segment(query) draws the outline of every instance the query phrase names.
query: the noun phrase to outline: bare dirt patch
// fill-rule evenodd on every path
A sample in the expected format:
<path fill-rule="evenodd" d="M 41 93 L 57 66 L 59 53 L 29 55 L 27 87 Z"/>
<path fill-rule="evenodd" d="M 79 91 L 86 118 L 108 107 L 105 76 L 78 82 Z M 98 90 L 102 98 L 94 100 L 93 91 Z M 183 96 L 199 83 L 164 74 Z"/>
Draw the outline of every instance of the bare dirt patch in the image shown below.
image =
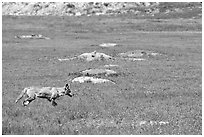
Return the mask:
<path fill-rule="evenodd" d="M 136 58 L 143 57 L 148 56 L 146 57 L 151 56 L 159 56 L 159 53 L 152 52 L 152 51 L 138 50 L 133 50 L 135 51 L 130 51 L 123 53 L 119 53 L 119 56 L 126 58 Z"/>
<path fill-rule="evenodd" d="M 106 76 L 117 74 L 117 72 L 113 70 L 105 69 L 87 69 L 89 70 L 85 70 L 81 72 L 83 75 L 99 75 L 104 74 Z"/>
<path fill-rule="evenodd" d="M 113 43 L 104 43 L 97 45 L 100 47 L 114 47 L 118 45 L 119 44 Z"/>
<path fill-rule="evenodd" d="M 47 37 L 42 35 L 43 34 L 32 34 L 30 35 L 19 35 L 15 36 L 15 38 L 24 39 L 45 39 L 49 40 L 50 38 Z"/>
<path fill-rule="evenodd" d="M 134 51 L 130 51 L 123 53 L 119 53 L 118 56 L 122 58 L 121 59 L 128 61 L 128 60 L 131 61 L 144 61 L 149 59 L 150 58 L 159 57 L 161 54 L 151 51 L 143 50 L 132 50 Z"/>
<path fill-rule="evenodd" d="M 84 53 L 76 57 L 69 58 L 63 59 L 57 59 L 60 61 L 67 61 L 77 59 L 84 60 L 90 62 L 88 61 L 93 61 L 98 60 L 96 61 L 105 60 L 110 60 L 114 58 L 110 56 L 103 53 L 101 53 L 94 51 L 95 52 L 85 53 Z"/>
<path fill-rule="evenodd" d="M 106 68 L 119 67 L 119 65 L 115 64 L 108 64 L 103 66 L 105 67 Z"/>
<path fill-rule="evenodd" d="M 113 81 L 106 79 L 92 77 L 84 76 L 80 77 L 78 77 L 73 79 L 72 82 L 86 83 L 84 82 L 89 83 L 95 83 L 93 84 L 102 83 L 111 83 L 115 84 Z"/>

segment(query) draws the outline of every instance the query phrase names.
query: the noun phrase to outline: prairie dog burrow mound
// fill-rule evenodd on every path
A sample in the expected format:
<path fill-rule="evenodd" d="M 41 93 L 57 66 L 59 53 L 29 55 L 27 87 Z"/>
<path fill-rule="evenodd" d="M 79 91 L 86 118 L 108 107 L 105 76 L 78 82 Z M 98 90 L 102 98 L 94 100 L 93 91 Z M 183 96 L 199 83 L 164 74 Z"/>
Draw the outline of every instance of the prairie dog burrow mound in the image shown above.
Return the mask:
<path fill-rule="evenodd" d="M 104 60 L 110 60 L 115 59 L 111 56 L 107 55 L 104 53 L 102 53 L 94 51 L 95 52 L 85 53 L 84 53 L 78 56 L 69 58 L 61 59 L 57 59 L 60 61 L 68 61 L 76 59 L 84 60 L 85 61 L 89 61 L 87 62 L 97 60 L 97 61 Z"/>

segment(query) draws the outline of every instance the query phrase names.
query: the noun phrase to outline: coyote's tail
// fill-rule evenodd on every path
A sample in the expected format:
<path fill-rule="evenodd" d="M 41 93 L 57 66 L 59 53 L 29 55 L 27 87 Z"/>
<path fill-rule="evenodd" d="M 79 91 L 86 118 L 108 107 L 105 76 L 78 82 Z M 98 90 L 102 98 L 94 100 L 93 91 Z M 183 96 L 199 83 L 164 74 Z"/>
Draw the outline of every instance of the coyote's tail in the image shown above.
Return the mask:
<path fill-rule="evenodd" d="M 18 96 L 15 102 L 16 103 L 23 97 L 26 92 L 27 92 L 28 88 L 24 88 L 24 90 L 22 90 L 21 94 Z"/>

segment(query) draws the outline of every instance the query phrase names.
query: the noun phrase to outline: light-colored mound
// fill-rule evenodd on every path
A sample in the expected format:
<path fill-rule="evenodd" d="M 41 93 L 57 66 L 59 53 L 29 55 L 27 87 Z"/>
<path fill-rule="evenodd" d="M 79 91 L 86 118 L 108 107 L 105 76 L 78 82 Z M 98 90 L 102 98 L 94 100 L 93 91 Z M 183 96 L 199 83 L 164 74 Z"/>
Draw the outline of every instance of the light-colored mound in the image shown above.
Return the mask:
<path fill-rule="evenodd" d="M 15 38 L 24 39 L 51 39 L 40 34 L 32 34 L 30 35 L 21 35 L 15 36 Z"/>
<path fill-rule="evenodd" d="M 76 57 L 64 59 L 57 59 L 60 61 L 64 61 L 68 60 L 79 59 L 87 61 L 90 61 L 99 60 L 97 61 L 102 60 L 109 60 L 114 58 L 110 56 L 103 53 L 101 53 L 94 51 L 95 52 L 85 53 L 84 53 Z"/>
<path fill-rule="evenodd" d="M 123 53 L 121 53 L 117 54 L 121 57 L 128 58 L 137 58 L 145 56 L 156 56 L 160 54 L 151 51 L 139 50 L 135 50 L 134 51 L 130 51 Z"/>
<path fill-rule="evenodd" d="M 100 60 L 107 60 L 112 59 L 114 58 L 110 56 L 103 53 L 101 53 L 94 51 L 95 52 L 80 54 L 82 55 L 78 56 L 78 58 L 88 60 L 86 61 Z"/>
<path fill-rule="evenodd" d="M 135 61 L 143 61 L 147 59 L 142 58 L 123 58 L 124 60 Z"/>
<path fill-rule="evenodd" d="M 87 70 L 80 72 L 84 75 L 98 75 L 103 74 L 107 76 L 113 74 L 117 74 L 114 70 L 104 69 L 90 69 L 88 70 Z"/>
<path fill-rule="evenodd" d="M 123 57 L 134 58 L 141 57 L 145 55 L 147 55 L 145 54 L 147 53 L 142 50 L 136 50 L 134 51 L 130 51 L 123 53 L 119 53 L 119 56 Z"/>
<path fill-rule="evenodd" d="M 109 64 L 108 65 L 104 65 L 105 68 L 115 67 L 119 67 L 119 65 Z"/>
<path fill-rule="evenodd" d="M 115 83 L 107 79 L 97 78 L 85 76 L 81 76 L 83 77 L 78 77 L 73 79 L 72 82 L 76 82 L 83 83 L 85 82 L 89 83 L 90 82 L 95 84 L 98 83 L 108 83 L 106 82 L 111 83 L 115 84 Z"/>
<path fill-rule="evenodd" d="M 98 47 L 114 47 L 118 45 L 115 43 L 103 43 L 98 45 L 100 46 Z"/>

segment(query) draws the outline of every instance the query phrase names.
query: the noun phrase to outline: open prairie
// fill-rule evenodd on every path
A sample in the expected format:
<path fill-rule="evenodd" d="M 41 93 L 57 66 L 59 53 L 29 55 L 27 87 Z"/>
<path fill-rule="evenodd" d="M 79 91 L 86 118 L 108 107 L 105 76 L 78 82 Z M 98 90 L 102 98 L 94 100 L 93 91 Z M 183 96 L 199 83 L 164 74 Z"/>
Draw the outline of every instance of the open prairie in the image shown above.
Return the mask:
<path fill-rule="evenodd" d="M 201 30 L 202 23 L 201 19 L 138 19 L 133 16 L 106 16 L 74 17 L 50 17 L 2 16 L 2 78 L 2 134 L 61 134 L 78 134 L 82 135 L 87 134 L 121 134 L 125 135 L 136 134 L 202 134 L 202 35 Z M 117 84 L 106 83 L 102 84 L 82 83 L 71 83 L 71 89 L 75 96 L 71 98 L 65 96 L 57 100 L 58 105 L 54 107 L 47 100 L 41 99 L 36 100 L 26 107 L 22 106 L 21 101 L 15 105 L 15 100 L 20 93 L 25 87 L 32 86 L 62 86 L 75 77 L 74 73 L 91 68 L 99 68 L 111 64 L 119 66 L 111 68 L 119 74 L 105 77 L 115 82 Z M 159 56 L 152 56 L 140 61 L 132 61 L 119 59 L 107 61 L 97 61 L 87 62 L 80 60 L 75 60 L 59 62 L 58 58 L 72 57 L 87 52 L 98 51 L 116 57 L 120 53 L 135 50 L 154 51 Z M 51 39 L 20 39 L 14 37 L 17 35 L 29 35 L 32 34 L 41 34 Z M 120 46 L 106 48 L 95 46 L 102 43 L 116 43 Z"/>

